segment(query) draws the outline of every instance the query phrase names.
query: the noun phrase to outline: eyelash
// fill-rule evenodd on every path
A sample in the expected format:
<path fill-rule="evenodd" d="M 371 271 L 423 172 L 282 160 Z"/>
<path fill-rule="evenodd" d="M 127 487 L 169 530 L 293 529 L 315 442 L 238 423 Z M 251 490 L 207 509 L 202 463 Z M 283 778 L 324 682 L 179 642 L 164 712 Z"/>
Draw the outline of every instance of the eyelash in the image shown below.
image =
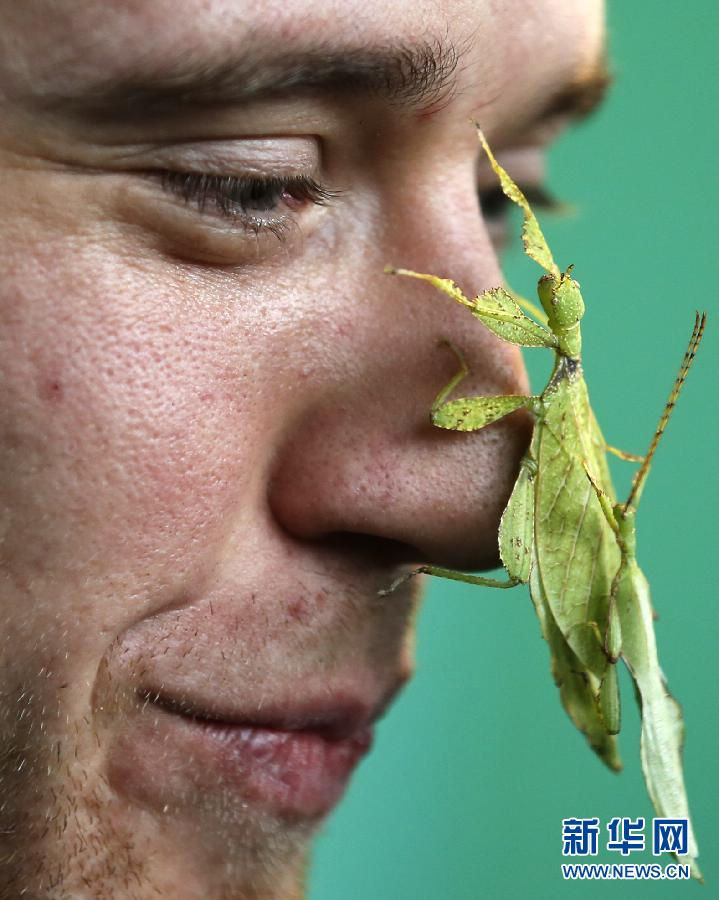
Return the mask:
<path fill-rule="evenodd" d="M 506 197 L 501 187 L 497 186 L 487 190 L 479 191 L 479 199 L 483 215 L 488 219 L 501 221 L 509 210 L 514 206 L 513 202 Z M 541 185 L 518 185 L 532 207 L 549 211 L 560 211 L 564 205 L 560 200 Z"/>
<path fill-rule="evenodd" d="M 342 193 L 325 188 L 314 179 L 306 175 L 292 176 L 242 176 L 220 175 L 192 172 L 165 171 L 160 174 L 162 187 L 197 208 L 200 213 L 211 211 L 238 224 L 246 230 L 255 234 L 265 231 L 270 231 L 281 240 L 292 221 L 289 216 L 266 218 L 252 213 L 275 210 L 282 201 L 292 208 L 296 204 L 310 203 L 326 207 Z"/>
<path fill-rule="evenodd" d="M 321 206 L 330 205 L 342 192 L 327 189 L 310 176 L 236 176 L 166 170 L 160 174 L 163 189 L 180 197 L 185 203 L 194 205 L 200 213 L 205 213 L 210 206 L 213 212 L 240 225 L 243 229 L 256 235 L 266 231 L 272 233 L 282 241 L 293 219 L 287 216 L 266 219 L 251 212 L 274 210 L 283 201 L 292 205 L 310 203 Z M 498 185 L 478 193 L 482 213 L 487 220 L 503 224 L 512 204 Z M 524 185 L 521 189 L 533 207 L 551 211 L 560 209 L 563 205 L 541 185 Z"/>

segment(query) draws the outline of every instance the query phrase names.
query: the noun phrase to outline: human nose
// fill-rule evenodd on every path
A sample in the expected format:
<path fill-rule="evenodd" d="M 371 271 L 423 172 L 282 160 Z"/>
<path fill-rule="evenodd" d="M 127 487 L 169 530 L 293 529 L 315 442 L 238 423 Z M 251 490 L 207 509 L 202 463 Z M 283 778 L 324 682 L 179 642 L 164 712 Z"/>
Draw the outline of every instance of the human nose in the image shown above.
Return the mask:
<path fill-rule="evenodd" d="M 422 282 L 382 273 L 386 262 L 452 278 L 474 294 L 502 282 L 498 262 L 475 201 L 457 209 L 413 208 L 413 215 L 384 222 L 383 232 L 343 256 L 341 268 L 329 282 L 348 301 L 334 304 L 327 351 L 331 359 L 320 384 L 316 382 L 275 457 L 268 498 L 274 515 L 285 530 L 297 538 L 315 541 L 342 536 L 345 546 L 371 538 L 392 546 L 403 560 L 468 569 L 488 568 L 498 563 L 497 527 L 531 433 L 531 417 L 521 410 L 473 434 L 442 431 L 429 423 L 431 401 L 459 368 L 456 357 L 442 343 L 451 340 L 465 355 L 471 372 L 455 396 L 527 393 L 526 375 L 519 350 L 495 337 L 464 309 Z"/>

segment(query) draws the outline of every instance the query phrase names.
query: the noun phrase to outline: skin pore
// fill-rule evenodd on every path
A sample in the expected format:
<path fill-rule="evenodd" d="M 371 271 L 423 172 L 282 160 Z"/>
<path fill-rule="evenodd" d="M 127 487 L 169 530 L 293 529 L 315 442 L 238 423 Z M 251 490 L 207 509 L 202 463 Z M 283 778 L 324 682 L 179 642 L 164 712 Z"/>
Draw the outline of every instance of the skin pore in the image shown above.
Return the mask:
<path fill-rule="evenodd" d="M 300 898 L 311 837 L 328 810 L 305 799 L 273 806 L 187 747 L 174 715 L 152 701 L 157 694 L 214 716 L 260 721 L 263 715 L 312 715 L 329 704 L 357 723 L 376 719 L 411 674 L 416 586 L 379 599 L 402 565 L 425 563 L 479 570 L 497 562 L 497 526 L 532 425 L 520 412 L 470 437 L 441 432 L 428 425 L 429 404 L 457 367 L 442 338 L 461 346 L 471 369 L 466 394 L 511 394 L 528 390 L 520 355 L 429 288 L 382 274 L 386 263 L 452 277 L 471 295 L 502 282 L 492 237 L 501 223 L 481 214 L 477 195 L 494 187 L 469 120 L 477 117 L 499 157 L 521 183 L 538 183 L 543 148 L 573 114 L 594 101 L 602 85 L 602 8 L 598 0 L 445 0 L 250 3 L 233 0 L 159 0 L 0 1 L 0 857 L 0 898 Z"/>

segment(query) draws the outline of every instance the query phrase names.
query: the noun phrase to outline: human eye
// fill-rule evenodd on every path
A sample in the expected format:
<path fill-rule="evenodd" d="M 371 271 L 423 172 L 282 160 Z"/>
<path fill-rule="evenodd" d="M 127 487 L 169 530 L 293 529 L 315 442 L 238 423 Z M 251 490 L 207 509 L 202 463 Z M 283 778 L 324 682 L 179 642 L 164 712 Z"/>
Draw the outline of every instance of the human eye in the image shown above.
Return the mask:
<path fill-rule="evenodd" d="M 171 142 L 164 144 L 141 146 L 117 163 L 122 175 L 117 184 L 118 214 L 141 227 L 139 233 L 153 250 L 177 259 L 203 265 L 236 266 L 269 264 L 278 256 L 286 260 L 304 252 L 310 240 L 331 230 L 338 220 L 328 208 L 337 205 L 342 194 L 324 160 L 319 139 L 313 136 L 270 136 Z"/>
<path fill-rule="evenodd" d="M 304 208 L 312 206 L 328 206 L 341 192 L 324 187 L 315 178 L 305 174 L 284 176 L 229 175 L 189 171 L 174 171 L 166 170 L 160 173 L 160 183 L 164 190 L 182 200 L 186 206 L 209 218 L 220 218 L 242 232 L 258 235 L 268 232 L 283 240 L 289 228 L 297 222 L 297 217 Z"/>

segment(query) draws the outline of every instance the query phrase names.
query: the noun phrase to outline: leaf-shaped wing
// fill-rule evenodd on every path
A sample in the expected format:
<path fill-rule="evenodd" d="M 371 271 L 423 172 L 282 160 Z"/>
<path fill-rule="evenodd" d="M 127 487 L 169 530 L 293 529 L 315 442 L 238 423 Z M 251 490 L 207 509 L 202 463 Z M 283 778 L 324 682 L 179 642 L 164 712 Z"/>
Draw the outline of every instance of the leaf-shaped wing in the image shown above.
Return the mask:
<path fill-rule="evenodd" d="M 537 438 L 537 431 L 535 427 L 530 448 L 520 464 L 520 470 L 508 503 L 501 517 L 499 532 L 499 543 L 500 557 L 509 575 L 524 583 L 529 580 L 533 559 L 535 494 L 534 489 L 534 476 L 537 470 L 534 455 Z"/>
<path fill-rule="evenodd" d="M 599 700 L 600 680 L 585 667 L 569 645 L 557 625 L 548 604 L 535 562 L 530 579 L 530 594 L 540 622 L 542 633 L 549 646 L 553 678 L 560 692 L 560 699 L 564 708 L 577 729 L 585 735 L 591 747 L 610 769 L 618 772 L 622 766 L 618 753 L 615 737 L 608 732 L 601 712 Z"/>
<path fill-rule="evenodd" d="M 602 477 L 607 462 L 594 459 L 591 444 L 587 439 L 584 423 L 589 421 L 590 411 L 581 372 L 577 369 L 574 374 L 556 378 L 550 390 L 544 396 L 545 409 L 536 427 L 540 432 L 537 456 L 535 519 L 535 545 L 542 587 L 556 624 L 583 665 L 600 679 L 604 676 L 607 660 L 603 650 L 601 637 L 606 631 L 608 619 L 608 603 L 613 577 L 619 568 L 620 554 L 615 538 L 584 468 L 584 461 L 597 470 L 592 473 L 597 485 L 608 493 L 613 489 Z"/>
<path fill-rule="evenodd" d="M 544 592 L 537 562 L 535 538 L 535 506 L 536 502 L 535 481 L 538 472 L 537 457 L 542 434 L 541 420 L 535 426 L 530 447 L 521 464 L 519 475 L 500 525 L 500 555 L 509 574 L 522 581 L 529 581 L 530 595 L 539 619 L 542 633 L 549 646 L 553 678 L 560 691 L 560 699 L 572 722 L 586 737 L 590 745 L 609 768 L 618 771 L 621 767 L 615 739 L 607 727 L 600 704 L 600 679 L 586 667 L 572 649 L 555 621 Z"/>
<path fill-rule="evenodd" d="M 658 659 L 648 583 L 635 560 L 629 559 L 618 591 L 618 606 L 623 638 L 622 655 L 636 685 L 641 704 L 641 736 L 640 751 L 642 766 L 649 794 L 658 816 L 670 818 L 686 818 L 689 824 L 688 851 L 686 857 L 678 857 L 680 862 L 690 863 L 693 877 L 702 878 L 696 862 L 698 850 L 690 818 L 682 766 L 683 722 L 680 706 L 669 692 Z"/>

